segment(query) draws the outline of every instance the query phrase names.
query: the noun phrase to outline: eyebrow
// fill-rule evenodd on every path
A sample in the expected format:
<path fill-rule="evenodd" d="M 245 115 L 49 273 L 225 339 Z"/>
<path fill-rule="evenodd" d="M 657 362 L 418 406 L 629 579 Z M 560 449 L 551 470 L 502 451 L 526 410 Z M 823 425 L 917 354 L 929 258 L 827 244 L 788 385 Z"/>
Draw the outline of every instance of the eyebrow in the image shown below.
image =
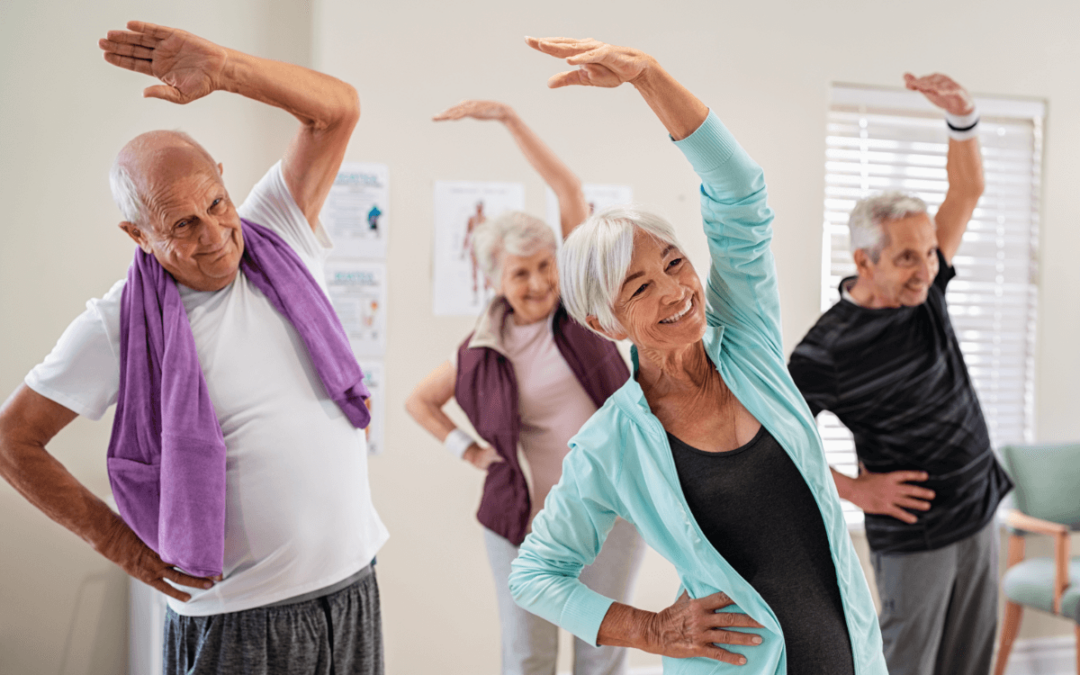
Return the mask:
<path fill-rule="evenodd" d="M 632 274 L 627 277 L 620 288 L 620 292 L 624 289 L 627 284 L 633 280 L 644 275 L 644 272 L 640 271 Z M 676 249 L 676 245 L 670 244 L 661 252 L 661 259 L 665 258 L 671 251 Z"/>

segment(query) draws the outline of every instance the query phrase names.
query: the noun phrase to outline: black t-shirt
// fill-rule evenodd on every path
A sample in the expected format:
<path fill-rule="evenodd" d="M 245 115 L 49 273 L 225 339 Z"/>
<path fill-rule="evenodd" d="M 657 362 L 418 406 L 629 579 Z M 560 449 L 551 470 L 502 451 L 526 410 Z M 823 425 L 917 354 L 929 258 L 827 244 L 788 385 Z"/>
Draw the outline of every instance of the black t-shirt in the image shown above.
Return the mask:
<path fill-rule="evenodd" d="M 920 469 L 931 476 L 923 485 L 937 493 L 928 512 L 913 511 L 919 520 L 910 525 L 890 516 L 866 514 L 866 530 L 871 549 L 878 552 L 908 552 L 938 549 L 974 534 L 993 518 L 997 505 L 1013 486 L 992 451 L 987 427 L 948 314 L 944 291 L 956 272 L 938 252 L 940 270 L 928 292 L 928 300 L 917 306 L 877 309 L 865 308 L 843 299 L 827 311 L 794 350 L 788 368 L 815 416 L 823 409 L 833 412 L 853 433 L 857 454 L 870 473 Z"/>
<path fill-rule="evenodd" d="M 854 673 L 853 657 L 835 570 L 823 521 L 815 499 L 797 466 L 764 426 L 751 442 L 733 451 L 715 453 L 698 450 L 668 434 L 680 483 L 689 507 L 707 539 L 744 579 L 754 587 L 774 612 L 783 632 L 787 656 L 787 672 L 792 675 L 845 675 Z"/>

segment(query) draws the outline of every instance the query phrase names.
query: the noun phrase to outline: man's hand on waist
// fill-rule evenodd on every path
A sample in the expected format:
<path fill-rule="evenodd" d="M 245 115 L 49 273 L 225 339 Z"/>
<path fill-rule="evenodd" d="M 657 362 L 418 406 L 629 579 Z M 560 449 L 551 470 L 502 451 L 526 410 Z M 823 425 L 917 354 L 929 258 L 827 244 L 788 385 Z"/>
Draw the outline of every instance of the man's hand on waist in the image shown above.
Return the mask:
<path fill-rule="evenodd" d="M 858 477 L 852 478 L 833 472 L 840 496 L 862 509 L 865 513 L 887 515 L 909 524 L 917 523 L 918 517 L 907 510 L 928 511 L 931 507 L 930 500 L 935 499 L 935 493 L 931 490 L 910 483 L 926 481 L 929 477 L 927 473 L 922 471 L 897 471 L 885 473 L 871 473 L 860 463 L 860 472 Z"/>

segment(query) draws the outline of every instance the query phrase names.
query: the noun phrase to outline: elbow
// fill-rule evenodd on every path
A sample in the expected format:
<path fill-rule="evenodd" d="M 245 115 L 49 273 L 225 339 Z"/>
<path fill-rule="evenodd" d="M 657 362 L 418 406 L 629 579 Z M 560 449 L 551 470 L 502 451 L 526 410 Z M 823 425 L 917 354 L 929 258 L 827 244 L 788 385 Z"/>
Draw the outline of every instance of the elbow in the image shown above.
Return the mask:
<path fill-rule="evenodd" d="M 406 398 L 404 406 L 407 413 L 415 420 L 419 421 L 419 416 L 423 406 L 420 398 L 416 392 L 414 391 Z"/>

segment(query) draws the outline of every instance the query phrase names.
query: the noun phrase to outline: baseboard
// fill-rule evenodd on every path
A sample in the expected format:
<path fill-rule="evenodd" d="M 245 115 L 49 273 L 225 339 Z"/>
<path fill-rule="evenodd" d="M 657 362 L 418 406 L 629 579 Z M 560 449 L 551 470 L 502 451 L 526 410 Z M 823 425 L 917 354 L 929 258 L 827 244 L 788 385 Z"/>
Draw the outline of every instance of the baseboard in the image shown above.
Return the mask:
<path fill-rule="evenodd" d="M 1075 638 L 1068 636 L 1037 638 L 1016 641 L 1011 652 L 1005 675 L 1076 675 L 1076 649 Z"/>

